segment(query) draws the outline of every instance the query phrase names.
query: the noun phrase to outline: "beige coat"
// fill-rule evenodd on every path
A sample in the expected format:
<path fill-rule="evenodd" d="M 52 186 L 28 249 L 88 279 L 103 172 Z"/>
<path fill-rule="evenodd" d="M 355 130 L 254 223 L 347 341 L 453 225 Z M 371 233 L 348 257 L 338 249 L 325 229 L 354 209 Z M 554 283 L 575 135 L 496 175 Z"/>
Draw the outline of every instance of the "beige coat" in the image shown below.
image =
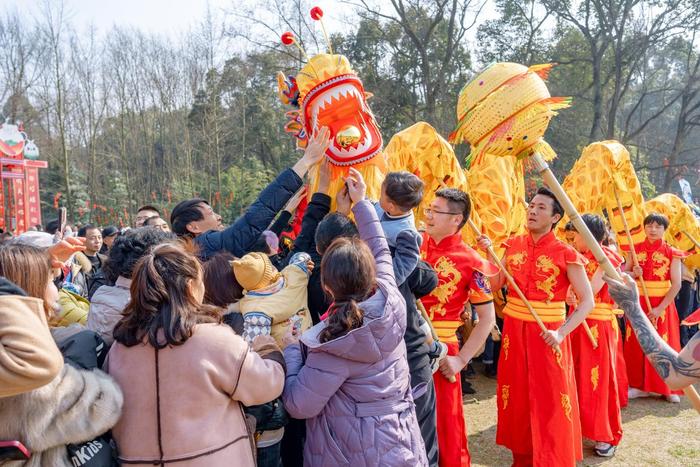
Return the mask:
<path fill-rule="evenodd" d="M 270 401 L 281 394 L 284 384 L 284 370 L 282 365 L 271 359 L 264 359 L 249 349 L 248 345 L 226 325 L 202 324 L 195 327 L 193 335 L 183 345 L 162 349 L 157 352 L 148 344 L 126 347 L 116 341 L 108 354 L 108 371 L 122 387 L 125 401 L 122 417 L 112 431 L 122 460 L 143 461 L 143 465 L 152 465 L 160 459 L 159 449 L 158 412 L 160 412 L 160 443 L 163 461 L 183 460 L 175 464 L 179 467 L 255 466 L 253 445 L 247 429 L 241 404 L 254 405 Z"/>
<path fill-rule="evenodd" d="M 48 326 L 42 299 L 10 295 L 2 295 L 0 299 L 0 397 L 7 397 L 29 391 L 48 384 L 56 377 L 63 366 L 63 358 L 52 337 Z"/>

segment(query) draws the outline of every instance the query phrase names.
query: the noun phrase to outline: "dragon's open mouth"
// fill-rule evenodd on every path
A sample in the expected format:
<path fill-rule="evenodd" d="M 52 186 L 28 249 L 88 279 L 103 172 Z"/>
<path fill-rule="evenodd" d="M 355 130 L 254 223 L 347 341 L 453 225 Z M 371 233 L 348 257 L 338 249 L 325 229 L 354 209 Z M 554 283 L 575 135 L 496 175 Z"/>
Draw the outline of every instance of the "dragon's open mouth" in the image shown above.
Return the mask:
<path fill-rule="evenodd" d="M 307 126 L 312 134 L 325 125 L 331 130 L 332 142 L 327 152 L 328 156 L 339 165 L 348 165 L 360 162 L 369 158 L 376 154 L 381 148 L 382 143 L 381 136 L 366 102 L 362 86 L 358 79 L 346 76 L 324 82 L 308 94 L 304 108 L 307 116 Z M 349 141 L 340 141 L 336 136 L 341 130 L 354 127 L 354 133 L 359 132 L 359 137 L 353 138 Z"/>

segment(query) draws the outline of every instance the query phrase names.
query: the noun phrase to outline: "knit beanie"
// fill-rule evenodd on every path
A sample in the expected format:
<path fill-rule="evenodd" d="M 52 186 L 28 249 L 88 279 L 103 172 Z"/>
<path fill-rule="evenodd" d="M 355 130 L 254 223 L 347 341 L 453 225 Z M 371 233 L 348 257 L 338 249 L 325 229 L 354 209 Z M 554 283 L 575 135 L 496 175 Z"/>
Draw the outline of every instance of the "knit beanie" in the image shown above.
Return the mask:
<path fill-rule="evenodd" d="M 280 274 L 272 264 L 267 254 L 253 252 L 245 255 L 241 258 L 231 262 L 235 278 L 242 287 L 247 291 L 254 291 L 266 287 L 276 281 Z"/>

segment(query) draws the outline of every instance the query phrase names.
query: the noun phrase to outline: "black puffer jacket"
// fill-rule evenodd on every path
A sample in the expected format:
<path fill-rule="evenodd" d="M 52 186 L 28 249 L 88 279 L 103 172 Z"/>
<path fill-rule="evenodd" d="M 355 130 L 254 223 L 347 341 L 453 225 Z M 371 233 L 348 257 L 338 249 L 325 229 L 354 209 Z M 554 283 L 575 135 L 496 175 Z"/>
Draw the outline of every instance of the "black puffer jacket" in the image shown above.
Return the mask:
<path fill-rule="evenodd" d="M 406 301 L 407 323 L 404 339 L 407 349 L 407 357 L 411 379 L 411 386 L 416 387 L 419 383 L 429 382 L 432 378 L 428 354 L 429 348 L 425 342 L 426 336 L 420 328 L 420 314 L 416 306 L 416 299 L 431 293 L 438 284 L 438 275 L 426 261 L 419 261 L 416 267 L 403 284 L 399 286 L 399 290 Z"/>
<path fill-rule="evenodd" d="M 199 248 L 199 254 L 202 260 L 205 260 L 222 250 L 228 251 L 239 258 L 249 252 L 263 231 L 268 228 L 277 214 L 284 206 L 294 193 L 300 189 L 303 183 L 302 179 L 290 168 L 283 172 L 261 192 L 256 201 L 249 207 L 244 215 L 240 217 L 223 231 L 208 231 L 198 236 L 194 240 Z"/>

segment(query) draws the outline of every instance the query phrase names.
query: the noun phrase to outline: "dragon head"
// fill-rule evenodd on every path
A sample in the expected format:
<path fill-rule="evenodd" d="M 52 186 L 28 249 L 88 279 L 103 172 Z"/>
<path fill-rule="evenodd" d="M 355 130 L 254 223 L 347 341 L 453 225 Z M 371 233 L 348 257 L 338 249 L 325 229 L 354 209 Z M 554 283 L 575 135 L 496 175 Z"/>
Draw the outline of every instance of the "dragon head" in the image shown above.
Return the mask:
<path fill-rule="evenodd" d="M 332 141 L 326 153 L 330 162 L 337 166 L 344 167 L 356 165 L 368 161 L 381 152 L 383 144 L 381 134 L 373 114 L 367 102 L 368 96 L 358 75 L 353 71 L 347 58 L 342 55 L 324 53 L 313 56 L 294 78 L 278 74 L 279 96 L 285 103 L 299 108 L 287 114 L 291 121 L 287 125 L 286 129 L 298 138 L 300 147 L 305 147 L 307 138 L 324 125 L 330 129 Z"/>

